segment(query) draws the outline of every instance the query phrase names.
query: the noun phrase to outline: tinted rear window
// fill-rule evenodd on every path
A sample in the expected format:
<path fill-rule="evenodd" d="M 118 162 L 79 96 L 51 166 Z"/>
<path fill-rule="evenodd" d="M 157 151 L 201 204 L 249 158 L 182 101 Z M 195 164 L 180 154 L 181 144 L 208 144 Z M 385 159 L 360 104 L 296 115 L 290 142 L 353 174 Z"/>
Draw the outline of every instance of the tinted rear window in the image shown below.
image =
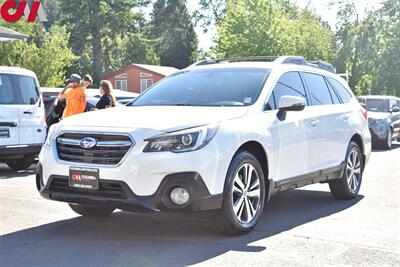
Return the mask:
<path fill-rule="evenodd" d="M 352 96 L 346 88 L 340 83 L 336 80 L 331 78 L 328 78 L 329 82 L 333 85 L 343 102 L 344 103 L 348 103 L 351 101 L 352 97 Z"/>
<path fill-rule="evenodd" d="M 0 74 L 0 104 L 7 105 L 17 105 L 15 104 L 24 105 L 32 105 L 37 103 L 39 99 L 39 93 L 38 88 L 36 82 L 32 77 L 16 75 L 4 74 Z"/>
<path fill-rule="evenodd" d="M 137 106 L 161 105 L 172 106 L 180 105 L 197 106 L 248 106 L 254 104 L 258 97 L 270 72 L 269 70 L 259 69 L 241 69 L 234 68 L 230 69 L 219 69 L 193 70 L 181 72 L 171 76 L 161 81 L 135 100 L 132 105 Z"/>
<path fill-rule="evenodd" d="M 323 76 L 315 74 L 308 73 L 304 73 L 304 78 L 309 89 L 310 96 L 312 104 L 313 105 L 328 105 L 333 104 L 333 102 L 328 88 Z"/>

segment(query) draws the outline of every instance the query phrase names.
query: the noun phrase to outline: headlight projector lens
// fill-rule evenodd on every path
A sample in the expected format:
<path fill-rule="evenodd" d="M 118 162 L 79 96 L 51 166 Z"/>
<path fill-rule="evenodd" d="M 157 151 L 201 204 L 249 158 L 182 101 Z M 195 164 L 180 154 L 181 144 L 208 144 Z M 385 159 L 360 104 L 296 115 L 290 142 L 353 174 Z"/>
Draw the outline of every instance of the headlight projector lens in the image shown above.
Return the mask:
<path fill-rule="evenodd" d="M 188 135 L 184 135 L 181 137 L 181 141 L 184 146 L 187 147 L 191 146 L 193 142 L 193 138 L 191 134 L 186 134 Z"/>

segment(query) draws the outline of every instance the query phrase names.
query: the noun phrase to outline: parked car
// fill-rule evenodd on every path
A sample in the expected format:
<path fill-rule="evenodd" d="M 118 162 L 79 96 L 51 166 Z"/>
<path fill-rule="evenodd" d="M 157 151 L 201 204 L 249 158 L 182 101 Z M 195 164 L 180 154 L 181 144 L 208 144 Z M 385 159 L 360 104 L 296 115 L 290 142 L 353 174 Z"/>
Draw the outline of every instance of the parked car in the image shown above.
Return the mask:
<path fill-rule="evenodd" d="M 39 84 L 36 75 L 31 71 L 19 68 L 4 67 L 0 66 L 0 161 L 6 162 L 9 167 L 14 170 L 23 170 L 28 168 L 33 164 L 36 157 L 38 155 L 46 137 L 46 129 L 44 108 L 39 90 Z"/>
<path fill-rule="evenodd" d="M 123 91 L 121 90 L 115 89 L 114 88 L 113 93 L 117 101 L 128 99 L 134 99 L 139 96 L 139 94 L 130 92 Z M 63 88 L 42 88 L 43 97 L 46 98 L 56 97 L 62 89 Z M 101 96 L 98 89 L 97 89 L 90 88 L 85 91 L 88 97 L 100 98 Z"/>
<path fill-rule="evenodd" d="M 60 100 L 56 97 L 46 97 L 44 101 L 46 109 L 46 122 L 48 126 L 49 127 L 54 124 L 59 122 L 61 120 L 65 107 L 66 103 L 65 100 Z M 87 112 L 91 111 L 96 108 L 96 105 L 99 100 L 99 98 L 95 97 L 87 97 L 86 109 L 85 112 Z M 116 103 L 116 107 L 122 107 L 123 105 L 117 102 Z"/>
<path fill-rule="evenodd" d="M 383 147 L 387 149 L 391 149 L 393 140 L 397 140 L 400 141 L 400 98 L 396 97 L 388 96 L 362 96 L 357 99 L 365 105 L 369 113 L 369 126 L 371 133 L 372 137 L 372 141 L 374 145 L 383 145 Z"/>
<path fill-rule="evenodd" d="M 221 232 L 233 235 L 247 233 L 253 229 L 261 216 L 265 202 L 275 193 L 315 183 L 328 183 L 335 199 L 352 199 L 357 196 L 361 186 L 363 173 L 371 152 L 371 136 L 368 128 L 367 113 L 359 104 L 345 81 L 336 75 L 332 65 L 322 62 L 307 62 L 301 57 L 281 57 L 272 62 L 255 62 L 269 58 L 254 58 L 202 61 L 159 82 L 140 96 L 129 107 L 84 114 L 63 121 L 51 127 L 46 143 L 41 151 L 37 183 L 37 188 L 42 196 L 51 200 L 67 202 L 74 211 L 84 216 L 107 216 L 116 209 L 135 211 L 143 210 L 185 212 L 212 211 L 211 223 Z"/>

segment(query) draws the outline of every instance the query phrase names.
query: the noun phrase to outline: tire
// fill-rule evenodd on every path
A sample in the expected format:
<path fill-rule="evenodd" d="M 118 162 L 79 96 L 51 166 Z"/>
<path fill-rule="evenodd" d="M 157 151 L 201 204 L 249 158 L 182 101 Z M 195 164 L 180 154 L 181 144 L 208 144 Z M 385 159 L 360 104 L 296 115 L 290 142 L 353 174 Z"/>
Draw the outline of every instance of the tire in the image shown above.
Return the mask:
<path fill-rule="evenodd" d="M 335 199 L 342 200 L 348 200 L 352 199 L 356 197 L 361 187 L 363 171 L 364 169 L 363 155 L 360 148 L 357 143 L 351 142 L 348 147 L 345 160 L 345 165 L 342 177 L 336 180 L 332 180 L 328 183 L 332 194 Z"/>
<path fill-rule="evenodd" d="M 76 204 L 69 203 L 70 208 L 76 213 L 85 217 L 106 217 L 110 215 L 115 209 L 114 208 L 106 207 L 99 207 L 91 206 Z"/>
<path fill-rule="evenodd" d="M 392 129 L 389 129 L 389 130 L 386 137 L 385 143 L 383 145 L 385 149 L 390 150 L 392 147 L 393 138 L 393 134 Z"/>
<path fill-rule="evenodd" d="M 231 163 L 227 174 L 224 189 L 224 194 L 222 208 L 214 213 L 211 217 L 211 223 L 216 231 L 225 235 L 242 235 L 251 231 L 256 225 L 262 213 L 265 200 L 265 180 L 261 165 L 256 157 L 245 151 L 241 151 L 236 154 Z M 247 174 L 249 170 L 251 173 L 249 180 Z M 236 207 L 234 203 L 237 203 Z"/>
<path fill-rule="evenodd" d="M 34 162 L 35 161 L 35 157 L 30 155 L 28 155 L 23 158 L 19 159 L 5 161 L 9 168 L 10 168 L 15 171 L 19 171 L 28 169 Z"/>

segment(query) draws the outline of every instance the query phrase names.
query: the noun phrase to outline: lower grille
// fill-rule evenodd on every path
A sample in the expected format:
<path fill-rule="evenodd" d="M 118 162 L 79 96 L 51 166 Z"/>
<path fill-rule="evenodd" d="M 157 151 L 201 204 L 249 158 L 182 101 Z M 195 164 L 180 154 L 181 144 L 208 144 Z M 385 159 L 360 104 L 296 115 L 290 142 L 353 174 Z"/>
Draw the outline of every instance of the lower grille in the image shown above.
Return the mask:
<path fill-rule="evenodd" d="M 77 188 L 70 187 L 69 184 L 68 179 L 62 178 L 53 178 L 53 179 L 50 185 L 50 192 L 67 193 L 76 194 L 86 196 L 97 197 L 101 197 L 113 199 L 128 199 L 120 183 L 115 182 L 111 182 L 99 181 L 99 189 L 95 191 L 82 190 Z"/>
<path fill-rule="evenodd" d="M 78 133 L 65 133 L 56 138 L 58 156 L 61 160 L 80 163 L 85 163 L 105 165 L 115 165 L 121 162 L 121 161 L 129 150 L 134 144 L 130 137 L 125 135 L 110 135 Z M 86 146 L 85 148 L 83 141 L 89 139 L 93 142 L 92 146 Z"/>

